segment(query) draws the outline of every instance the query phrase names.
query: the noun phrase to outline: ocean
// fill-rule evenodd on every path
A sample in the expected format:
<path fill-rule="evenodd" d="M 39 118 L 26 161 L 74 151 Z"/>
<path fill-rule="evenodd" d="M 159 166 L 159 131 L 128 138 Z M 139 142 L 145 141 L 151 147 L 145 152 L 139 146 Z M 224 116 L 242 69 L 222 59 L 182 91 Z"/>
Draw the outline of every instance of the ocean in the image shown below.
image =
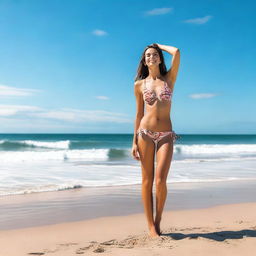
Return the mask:
<path fill-rule="evenodd" d="M 57 191 L 87 187 L 119 186 L 126 185 L 141 184 L 141 176 L 140 163 L 132 158 L 130 154 L 133 135 L 129 134 L 0 134 L 0 196 L 34 193 L 39 192 Z M 182 137 L 175 142 L 173 159 L 168 177 L 168 183 L 217 182 L 222 182 L 236 180 L 256 180 L 256 135 L 196 135 L 178 134 Z"/>

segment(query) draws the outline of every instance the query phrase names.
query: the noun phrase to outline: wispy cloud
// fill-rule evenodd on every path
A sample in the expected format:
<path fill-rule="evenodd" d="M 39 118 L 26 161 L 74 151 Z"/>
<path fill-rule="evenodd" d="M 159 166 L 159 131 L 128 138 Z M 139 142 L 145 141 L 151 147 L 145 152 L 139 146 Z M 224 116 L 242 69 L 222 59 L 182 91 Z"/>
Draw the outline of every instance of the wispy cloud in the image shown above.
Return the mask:
<path fill-rule="evenodd" d="M 0 132 L 9 133 L 24 132 L 28 133 L 35 132 L 41 132 L 52 131 L 56 133 L 58 133 L 61 131 L 65 131 L 69 133 L 72 129 L 80 127 L 78 125 L 74 126 L 75 125 L 71 123 L 67 123 L 53 122 L 52 120 L 42 119 L 38 119 L 35 121 L 31 122 L 31 118 L 29 121 L 27 117 L 18 117 L 14 118 L 6 117 L 1 117 L 0 115 L 0 121 L 1 125 L 0 128 Z M 83 129 L 79 131 L 83 132 L 85 128 L 83 125 Z"/>
<path fill-rule="evenodd" d="M 64 108 L 53 110 L 49 110 L 37 107 L 38 106 L 16 105 L 0 105 L 0 117 L 21 118 L 27 118 L 30 120 L 34 118 L 36 121 L 45 119 L 52 120 L 61 121 L 71 123 L 96 123 L 100 122 L 125 123 L 131 123 L 132 121 L 128 116 L 122 113 L 113 112 L 102 110 L 85 110 Z"/>
<path fill-rule="evenodd" d="M 195 24 L 200 24 L 198 25 L 203 24 L 204 24 L 208 22 L 213 16 L 208 15 L 203 17 L 197 18 L 184 20 L 183 22 L 188 23 Z"/>
<path fill-rule="evenodd" d="M 0 116 L 13 116 L 21 113 L 26 114 L 30 112 L 34 112 L 42 110 L 40 108 L 35 106 L 17 105 L 0 105 Z"/>
<path fill-rule="evenodd" d="M 108 34 L 107 32 L 103 30 L 96 29 L 92 31 L 92 35 L 93 34 L 97 36 L 104 36 Z"/>
<path fill-rule="evenodd" d="M 54 110 L 41 112 L 30 113 L 29 115 L 31 116 L 45 118 L 59 120 L 78 123 L 87 122 L 106 122 L 125 123 L 129 123 L 132 121 L 125 114 L 100 110 L 87 110 L 67 109 L 62 109 L 58 110 Z"/>
<path fill-rule="evenodd" d="M 158 15 L 163 15 L 173 11 L 173 8 L 154 8 L 156 9 L 149 10 L 144 13 L 149 16 Z"/>
<path fill-rule="evenodd" d="M 109 100 L 109 97 L 105 96 L 96 96 L 97 99 L 102 100 Z"/>
<path fill-rule="evenodd" d="M 201 93 L 197 94 L 192 94 L 188 96 L 193 99 L 198 99 L 211 98 L 216 96 L 219 94 L 209 93 Z"/>
<path fill-rule="evenodd" d="M 0 84 L 0 97 L 10 97 L 15 96 L 13 97 L 25 96 L 29 96 L 33 95 L 38 92 L 40 92 L 40 90 L 31 89 L 19 88 L 9 86 Z"/>

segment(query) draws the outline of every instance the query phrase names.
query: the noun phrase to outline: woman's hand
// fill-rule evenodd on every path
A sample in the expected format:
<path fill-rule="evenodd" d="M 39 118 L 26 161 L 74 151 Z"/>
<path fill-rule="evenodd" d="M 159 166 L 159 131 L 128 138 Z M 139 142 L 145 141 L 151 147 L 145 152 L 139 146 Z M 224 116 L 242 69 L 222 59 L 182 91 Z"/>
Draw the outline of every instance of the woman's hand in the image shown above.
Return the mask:
<path fill-rule="evenodd" d="M 159 47 L 157 48 L 160 48 L 162 51 L 161 46 L 161 44 L 155 43 L 153 44 Z"/>
<path fill-rule="evenodd" d="M 180 50 L 177 48 L 172 46 L 157 44 L 159 43 L 155 43 L 153 44 L 158 46 L 160 50 L 165 51 L 172 55 L 174 55 Z"/>
<path fill-rule="evenodd" d="M 140 160 L 139 151 L 138 153 L 138 148 L 137 144 L 133 144 L 131 152 L 131 156 L 132 155 L 134 159 L 139 161 Z"/>

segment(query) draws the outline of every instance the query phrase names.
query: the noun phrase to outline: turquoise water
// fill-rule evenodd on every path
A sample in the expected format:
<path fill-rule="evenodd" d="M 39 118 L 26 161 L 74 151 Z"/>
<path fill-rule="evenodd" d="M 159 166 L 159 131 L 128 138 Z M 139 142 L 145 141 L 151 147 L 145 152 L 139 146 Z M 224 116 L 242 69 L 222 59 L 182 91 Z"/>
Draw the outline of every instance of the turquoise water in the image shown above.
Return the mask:
<path fill-rule="evenodd" d="M 29 148 L 33 148 L 40 147 L 35 144 L 29 143 L 30 141 L 37 142 L 49 142 L 49 149 L 52 142 L 52 147 L 54 147 L 54 142 L 68 142 L 67 147 L 70 149 L 83 149 L 98 148 L 96 149 L 105 148 L 126 148 L 130 147 L 132 142 L 133 136 L 132 134 L 0 134 L 0 151 L 9 150 L 25 150 Z M 198 144 L 202 145 L 203 144 L 256 144 L 256 135 L 181 135 L 181 139 L 176 142 L 176 144 L 184 144 L 189 145 Z M 63 144 L 63 148 L 66 146 Z"/>
<path fill-rule="evenodd" d="M 111 186 L 137 184 L 141 183 L 140 162 L 134 160 L 130 154 L 133 136 L 132 134 L 0 134 L 0 161 L 1 165 L 0 172 L 1 177 L 0 184 L 0 195 L 19 194 L 67 189 L 92 186 Z M 196 182 L 219 181 L 243 179 L 255 179 L 256 143 L 256 135 L 188 135 L 178 134 L 182 137 L 175 143 L 172 163 L 168 182 Z"/>

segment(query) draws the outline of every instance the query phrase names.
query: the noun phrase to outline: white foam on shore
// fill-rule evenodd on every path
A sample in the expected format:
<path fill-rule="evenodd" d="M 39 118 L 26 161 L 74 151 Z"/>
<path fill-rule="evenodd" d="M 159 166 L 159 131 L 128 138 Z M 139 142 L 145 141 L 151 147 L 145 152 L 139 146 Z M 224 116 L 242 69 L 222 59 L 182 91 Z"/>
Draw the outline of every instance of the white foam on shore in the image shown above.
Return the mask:
<path fill-rule="evenodd" d="M 4 163 L 25 162 L 41 161 L 52 160 L 59 160 L 61 161 L 69 159 L 78 160 L 78 159 L 83 160 L 97 160 L 95 159 L 107 160 L 108 158 L 108 154 L 109 150 L 107 149 L 84 149 L 82 150 L 63 150 L 41 151 L 4 151 L 0 153 L 0 162 Z"/>
<path fill-rule="evenodd" d="M 5 195 L 24 194 L 40 192 L 56 191 L 70 189 L 74 189 L 82 187 L 93 187 L 116 186 L 141 184 L 141 170 L 139 164 L 135 165 L 113 164 L 88 164 L 81 162 L 76 163 L 64 162 L 61 164 L 57 161 L 51 162 L 45 161 L 40 164 L 36 163 L 26 162 L 21 165 L 13 164 L 2 165 L 0 172 L 1 177 L 0 184 L 0 195 Z M 256 180 L 256 172 L 254 167 L 256 164 L 256 159 L 250 160 L 243 159 L 238 161 L 195 162 L 173 161 L 171 167 L 168 177 L 167 182 L 172 183 L 216 182 L 238 180 Z"/>
<path fill-rule="evenodd" d="M 204 155 L 211 154 L 230 154 L 228 153 L 234 154 L 255 153 L 256 155 L 256 144 L 194 144 L 192 145 L 176 145 L 175 147 L 175 151 L 178 152 L 185 154 L 192 155 L 196 155 L 200 154 Z"/>
<path fill-rule="evenodd" d="M 71 184 L 51 185 L 36 187 L 27 187 L 22 189 L 22 188 L 15 190 L 0 190 L 0 196 L 18 195 L 22 195 L 35 193 L 50 192 L 55 192 L 59 191 L 76 189 L 96 187 L 106 187 L 113 186 L 111 187 L 120 186 L 124 186 L 141 185 L 141 182 L 137 181 L 139 182 L 134 182 L 124 183 L 126 182 L 115 184 L 103 184 L 105 183 L 99 184 L 93 184 L 83 185 L 77 184 L 75 185 Z M 230 178 L 220 179 L 222 178 L 216 179 L 193 179 L 193 180 L 185 178 L 178 180 L 173 180 L 167 183 L 201 183 L 233 181 L 250 181 L 255 180 L 256 182 L 256 178 L 246 178 L 228 177 Z"/>

